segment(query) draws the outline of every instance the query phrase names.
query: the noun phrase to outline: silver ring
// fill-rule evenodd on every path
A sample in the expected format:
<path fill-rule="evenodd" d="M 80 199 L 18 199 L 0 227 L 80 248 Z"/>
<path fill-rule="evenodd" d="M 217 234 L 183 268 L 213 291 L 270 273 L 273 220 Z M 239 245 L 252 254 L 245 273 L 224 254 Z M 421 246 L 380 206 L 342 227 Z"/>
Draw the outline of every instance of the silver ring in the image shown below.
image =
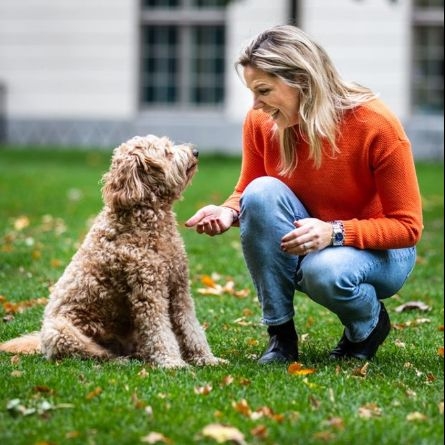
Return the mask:
<path fill-rule="evenodd" d="M 304 250 L 305 251 L 309 250 L 308 249 L 307 245 L 306 244 L 306 243 L 303 244 Z"/>

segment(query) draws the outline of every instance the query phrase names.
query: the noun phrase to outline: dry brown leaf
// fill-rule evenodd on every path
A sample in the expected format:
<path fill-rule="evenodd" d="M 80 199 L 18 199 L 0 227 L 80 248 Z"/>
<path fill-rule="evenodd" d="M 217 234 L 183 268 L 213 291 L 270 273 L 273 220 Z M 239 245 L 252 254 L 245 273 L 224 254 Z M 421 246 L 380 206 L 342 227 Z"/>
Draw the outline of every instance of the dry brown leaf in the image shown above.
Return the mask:
<path fill-rule="evenodd" d="M 101 387 L 96 387 L 96 388 L 88 393 L 85 397 L 88 400 L 90 400 L 100 395 L 102 392 L 103 391 Z"/>
<path fill-rule="evenodd" d="M 136 409 L 143 409 L 146 407 L 146 403 L 138 398 L 138 397 L 136 393 L 132 393 L 131 398 L 133 405 Z"/>
<path fill-rule="evenodd" d="M 248 338 L 250 339 L 246 339 L 246 342 L 248 346 L 258 346 L 259 342 L 258 340 L 253 338 Z"/>
<path fill-rule="evenodd" d="M 206 384 L 206 385 L 199 387 L 195 387 L 194 390 L 195 394 L 202 395 L 209 395 L 213 388 L 210 384 Z"/>
<path fill-rule="evenodd" d="M 406 311 L 413 310 L 427 311 L 431 310 L 431 307 L 421 301 L 411 301 L 406 303 L 405 303 L 395 308 L 395 311 L 399 313 Z"/>
<path fill-rule="evenodd" d="M 138 376 L 144 378 L 148 377 L 149 376 L 149 372 L 144 368 L 142 368 L 141 371 L 138 372 Z"/>
<path fill-rule="evenodd" d="M 428 419 L 427 416 L 419 412 L 412 412 L 407 415 L 406 418 L 407 421 L 425 421 Z"/>
<path fill-rule="evenodd" d="M 406 348 L 406 344 L 399 339 L 397 339 L 394 341 L 394 345 L 397 347 L 402 348 Z"/>
<path fill-rule="evenodd" d="M 18 365 L 21 361 L 21 357 L 18 355 L 13 355 L 10 360 L 10 363 L 13 365 Z"/>
<path fill-rule="evenodd" d="M 141 438 L 141 442 L 144 442 L 150 444 L 160 443 L 171 444 L 172 442 L 173 441 L 162 434 L 158 432 L 150 432 L 149 434 Z"/>
<path fill-rule="evenodd" d="M 431 383 L 435 381 L 437 380 L 435 379 L 437 379 L 435 375 L 431 373 L 427 373 L 426 377 L 426 381 L 429 383 Z"/>
<path fill-rule="evenodd" d="M 11 302 L 7 300 L 2 303 L 3 308 L 5 312 L 10 314 L 21 313 L 27 309 L 31 308 L 38 305 L 44 305 L 48 302 L 47 298 L 41 297 L 43 298 L 38 298 L 17 302 Z"/>
<path fill-rule="evenodd" d="M 294 362 L 289 365 L 287 370 L 289 374 L 294 375 L 307 375 L 315 373 L 317 371 L 313 368 L 304 368 L 302 364 L 298 362 Z"/>
<path fill-rule="evenodd" d="M 437 350 L 437 355 L 443 358 L 444 356 L 444 347 L 439 347 Z"/>
<path fill-rule="evenodd" d="M 223 386 L 227 386 L 231 385 L 234 381 L 234 380 L 233 376 L 229 375 L 226 375 L 222 380 L 222 384 Z"/>
<path fill-rule="evenodd" d="M 213 439 L 218 443 L 223 443 L 230 442 L 234 443 L 238 445 L 245 445 L 244 435 L 236 428 L 220 424 L 209 424 L 202 429 L 202 435 Z"/>
<path fill-rule="evenodd" d="M 309 396 L 309 402 L 312 409 L 317 410 L 320 408 L 321 404 L 320 400 L 315 397 L 311 394 Z"/>
<path fill-rule="evenodd" d="M 299 336 L 299 341 L 300 343 L 304 343 L 308 341 L 309 339 L 309 333 L 304 333 Z"/>
<path fill-rule="evenodd" d="M 216 287 L 216 283 L 214 279 L 211 277 L 207 275 L 203 275 L 201 278 L 201 282 L 204 286 L 209 287 Z"/>
<path fill-rule="evenodd" d="M 355 376 L 362 377 L 366 377 L 368 370 L 369 366 L 369 362 L 365 362 L 362 366 L 356 368 L 352 371 L 352 375 Z"/>
<path fill-rule="evenodd" d="M 254 312 L 249 308 L 244 308 L 242 311 L 243 316 L 246 317 L 250 317 L 254 315 Z"/>
<path fill-rule="evenodd" d="M 252 435 L 253 436 L 261 439 L 265 439 L 267 437 L 268 433 L 268 431 L 265 425 L 259 425 L 255 427 L 250 431 Z"/>
<path fill-rule="evenodd" d="M 201 283 L 205 285 L 205 288 L 198 288 L 197 292 L 203 295 L 212 295 L 219 296 L 225 294 L 233 295 L 239 298 L 246 298 L 249 294 L 249 289 L 236 290 L 234 281 L 230 279 L 223 285 L 216 282 L 220 279 L 220 276 L 216 274 L 212 274 L 212 276 L 204 275 L 201 278 Z"/>
<path fill-rule="evenodd" d="M 369 403 L 359 408 L 358 413 L 360 417 L 364 418 L 368 418 L 381 416 L 382 412 L 381 408 L 376 404 L 374 403 Z"/>
<path fill-rule="evenodd" d="M 45 385 L 37 385 L 32 388 L 33 392 L 42 393 L 54 394 L 55 393 L 54 389 L 51 388 Z"/>
<path fill-rule="evenodd" d="M 238 412 L 242 414 L 247 417 L 250 417 L 251 413 L 251 410 L 249 406 L 247 401 L 244 399 L 241 400 L 237 402 L 232 402 L 232 407 Z"/>
<path fill-rule="evenodd" d="M 29 226 L 30 225 L 30 221 L 28 217 L 26 216 L 21 216 L 16 219 L 15 220 L 13 225 L 15 230 L 20 231 Z"/>
<path fill-rule="evenodd" d="M 313 435 L 316 440 L 320 440 L 325 442 L 329 442 L 333 440 L 335 437 L 332 432 L 328 431 L 319 431 L 321 432 L 317 432 Z"/>
<path fill-rule="evenodd" d="M 406 328 L 410 327 L 414 327 L 418 326 L 422 324 L 429 323 L 431 322 L 431 320 L 427 318 L 418 318 L 420 319 L 410 320 L 403 323 L 395 323 L 393 324 L 393 328 L 397 330 Z"/>
<path fill-rule="evenodd" d="M 334 428 L 339 430 L 343 430 L 345 426 L 344 427 L 344 422 L 343 418 L 339 417 L 333 417 L 329 419 L 324 423 Z"/>
<path fill-rule="evenodd" d="M 224 415 L 222 411 L 218 410 L 216 410 L 213 415 L 216 418 L 222 418 Z"/>
<path fill-rule="evenodd" d="M 237 318 L 232 322 L 240 326 L 251 326 L 255 324 L 249 320 L 248 322 L 244 316 L 239 318 Z"/>
<path fill-rule="evenodd" d="M 80 432 L 78 431 L 70 431 L 65 434 L 65 438 L 70 439 L 74 439 L 79 437 L 80 436 Z"/>
<path fill-rule="evenodd" d="M 58 268 L 62 266 L 62 261 L 59 259 L 53 258 L 50 263 L 52 268 Z"/>
<path fill-rule="evenodd" d="M 37 260 L 41 258 L 42 256 L 42 252 L 40 250 L 36 249 L 31 252 L 31 256 L 33 260 Z"/>
<path fill-rule="evenodd" d="M 417 397 L 417 393 L 413 390 L 409 389 L 408 388 L 405 392 L 407 396 L 408 397 L 413 398 Z"/>

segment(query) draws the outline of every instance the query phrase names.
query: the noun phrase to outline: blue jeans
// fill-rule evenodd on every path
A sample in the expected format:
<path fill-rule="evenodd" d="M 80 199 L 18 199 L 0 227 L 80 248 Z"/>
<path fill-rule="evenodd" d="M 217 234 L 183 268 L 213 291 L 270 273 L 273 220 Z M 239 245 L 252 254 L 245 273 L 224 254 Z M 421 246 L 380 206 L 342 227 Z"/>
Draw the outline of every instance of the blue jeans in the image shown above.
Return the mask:
<path fill-rule="evenodd" d="M 273 177 L 260 177 L 251 182 L 245 190 L 240 200 L 240 234 L 244 257 L 257 292 L 262 309 L 263 321 L 266 325 L 280 325 L 292 319 L 295 314 L 293 301 L 296 290 L 305 293 L 313 300 L 336 314 L 345 328 L 345 334 L 350 341 L 359 342 L 367 338 L 377 324 L 380 310 L 380 300 L 393 296 L 404 284 L 414 267 L 416 256 L 416 247 L 384 250 L 363 250 L 352 247 L 330 247 L 301 256 L 285 253 L 280 248 L 280 241 L 283 236 L 294 229 L 293 221 L 310 216 L 304 206 L 295 195 L 284 183 Z"/>

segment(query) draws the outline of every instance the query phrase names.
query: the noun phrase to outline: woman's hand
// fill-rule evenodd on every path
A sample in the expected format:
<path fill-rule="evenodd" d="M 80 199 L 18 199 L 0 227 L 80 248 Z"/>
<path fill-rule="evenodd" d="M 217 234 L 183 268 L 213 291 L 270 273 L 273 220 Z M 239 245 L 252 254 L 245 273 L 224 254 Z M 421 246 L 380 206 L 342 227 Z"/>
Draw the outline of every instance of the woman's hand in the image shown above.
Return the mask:
<path fill-rule="evenodd" d="M 306 218 L 293 222 L 296 228 L 282 237 L 281 244 L 281 249 L 285 252 L 297 255 L 304 255 L 324 248 L 331 245 L 332 237 L 332 227 L 331 223 L 322 221 L 315 218 Z"/>
<path fill-rule="evenodd" d="M 199 210 L 185 223 L 186 227 L 196 227 L 196 231 L 201 234 L 204 233 L 211 236 L 222 234 L 229 229 L 234 221 L 234 218 L 236 214 L 233 209 L 227 207 L 212 205 L 208 205 Z"/>

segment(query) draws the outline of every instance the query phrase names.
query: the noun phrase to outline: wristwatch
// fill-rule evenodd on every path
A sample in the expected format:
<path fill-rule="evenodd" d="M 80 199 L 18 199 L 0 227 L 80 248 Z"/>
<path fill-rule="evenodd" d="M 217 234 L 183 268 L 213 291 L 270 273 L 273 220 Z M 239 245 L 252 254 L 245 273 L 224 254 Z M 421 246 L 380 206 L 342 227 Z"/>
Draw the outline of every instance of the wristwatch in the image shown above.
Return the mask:
<path fill-rule="evenodd" d="M 340 221 L 331 221 L 332 228 L 332 232 L 331 245 L 334 246 L 343 246 L 344 242 L 344 227 L 342 222 Z"/>

